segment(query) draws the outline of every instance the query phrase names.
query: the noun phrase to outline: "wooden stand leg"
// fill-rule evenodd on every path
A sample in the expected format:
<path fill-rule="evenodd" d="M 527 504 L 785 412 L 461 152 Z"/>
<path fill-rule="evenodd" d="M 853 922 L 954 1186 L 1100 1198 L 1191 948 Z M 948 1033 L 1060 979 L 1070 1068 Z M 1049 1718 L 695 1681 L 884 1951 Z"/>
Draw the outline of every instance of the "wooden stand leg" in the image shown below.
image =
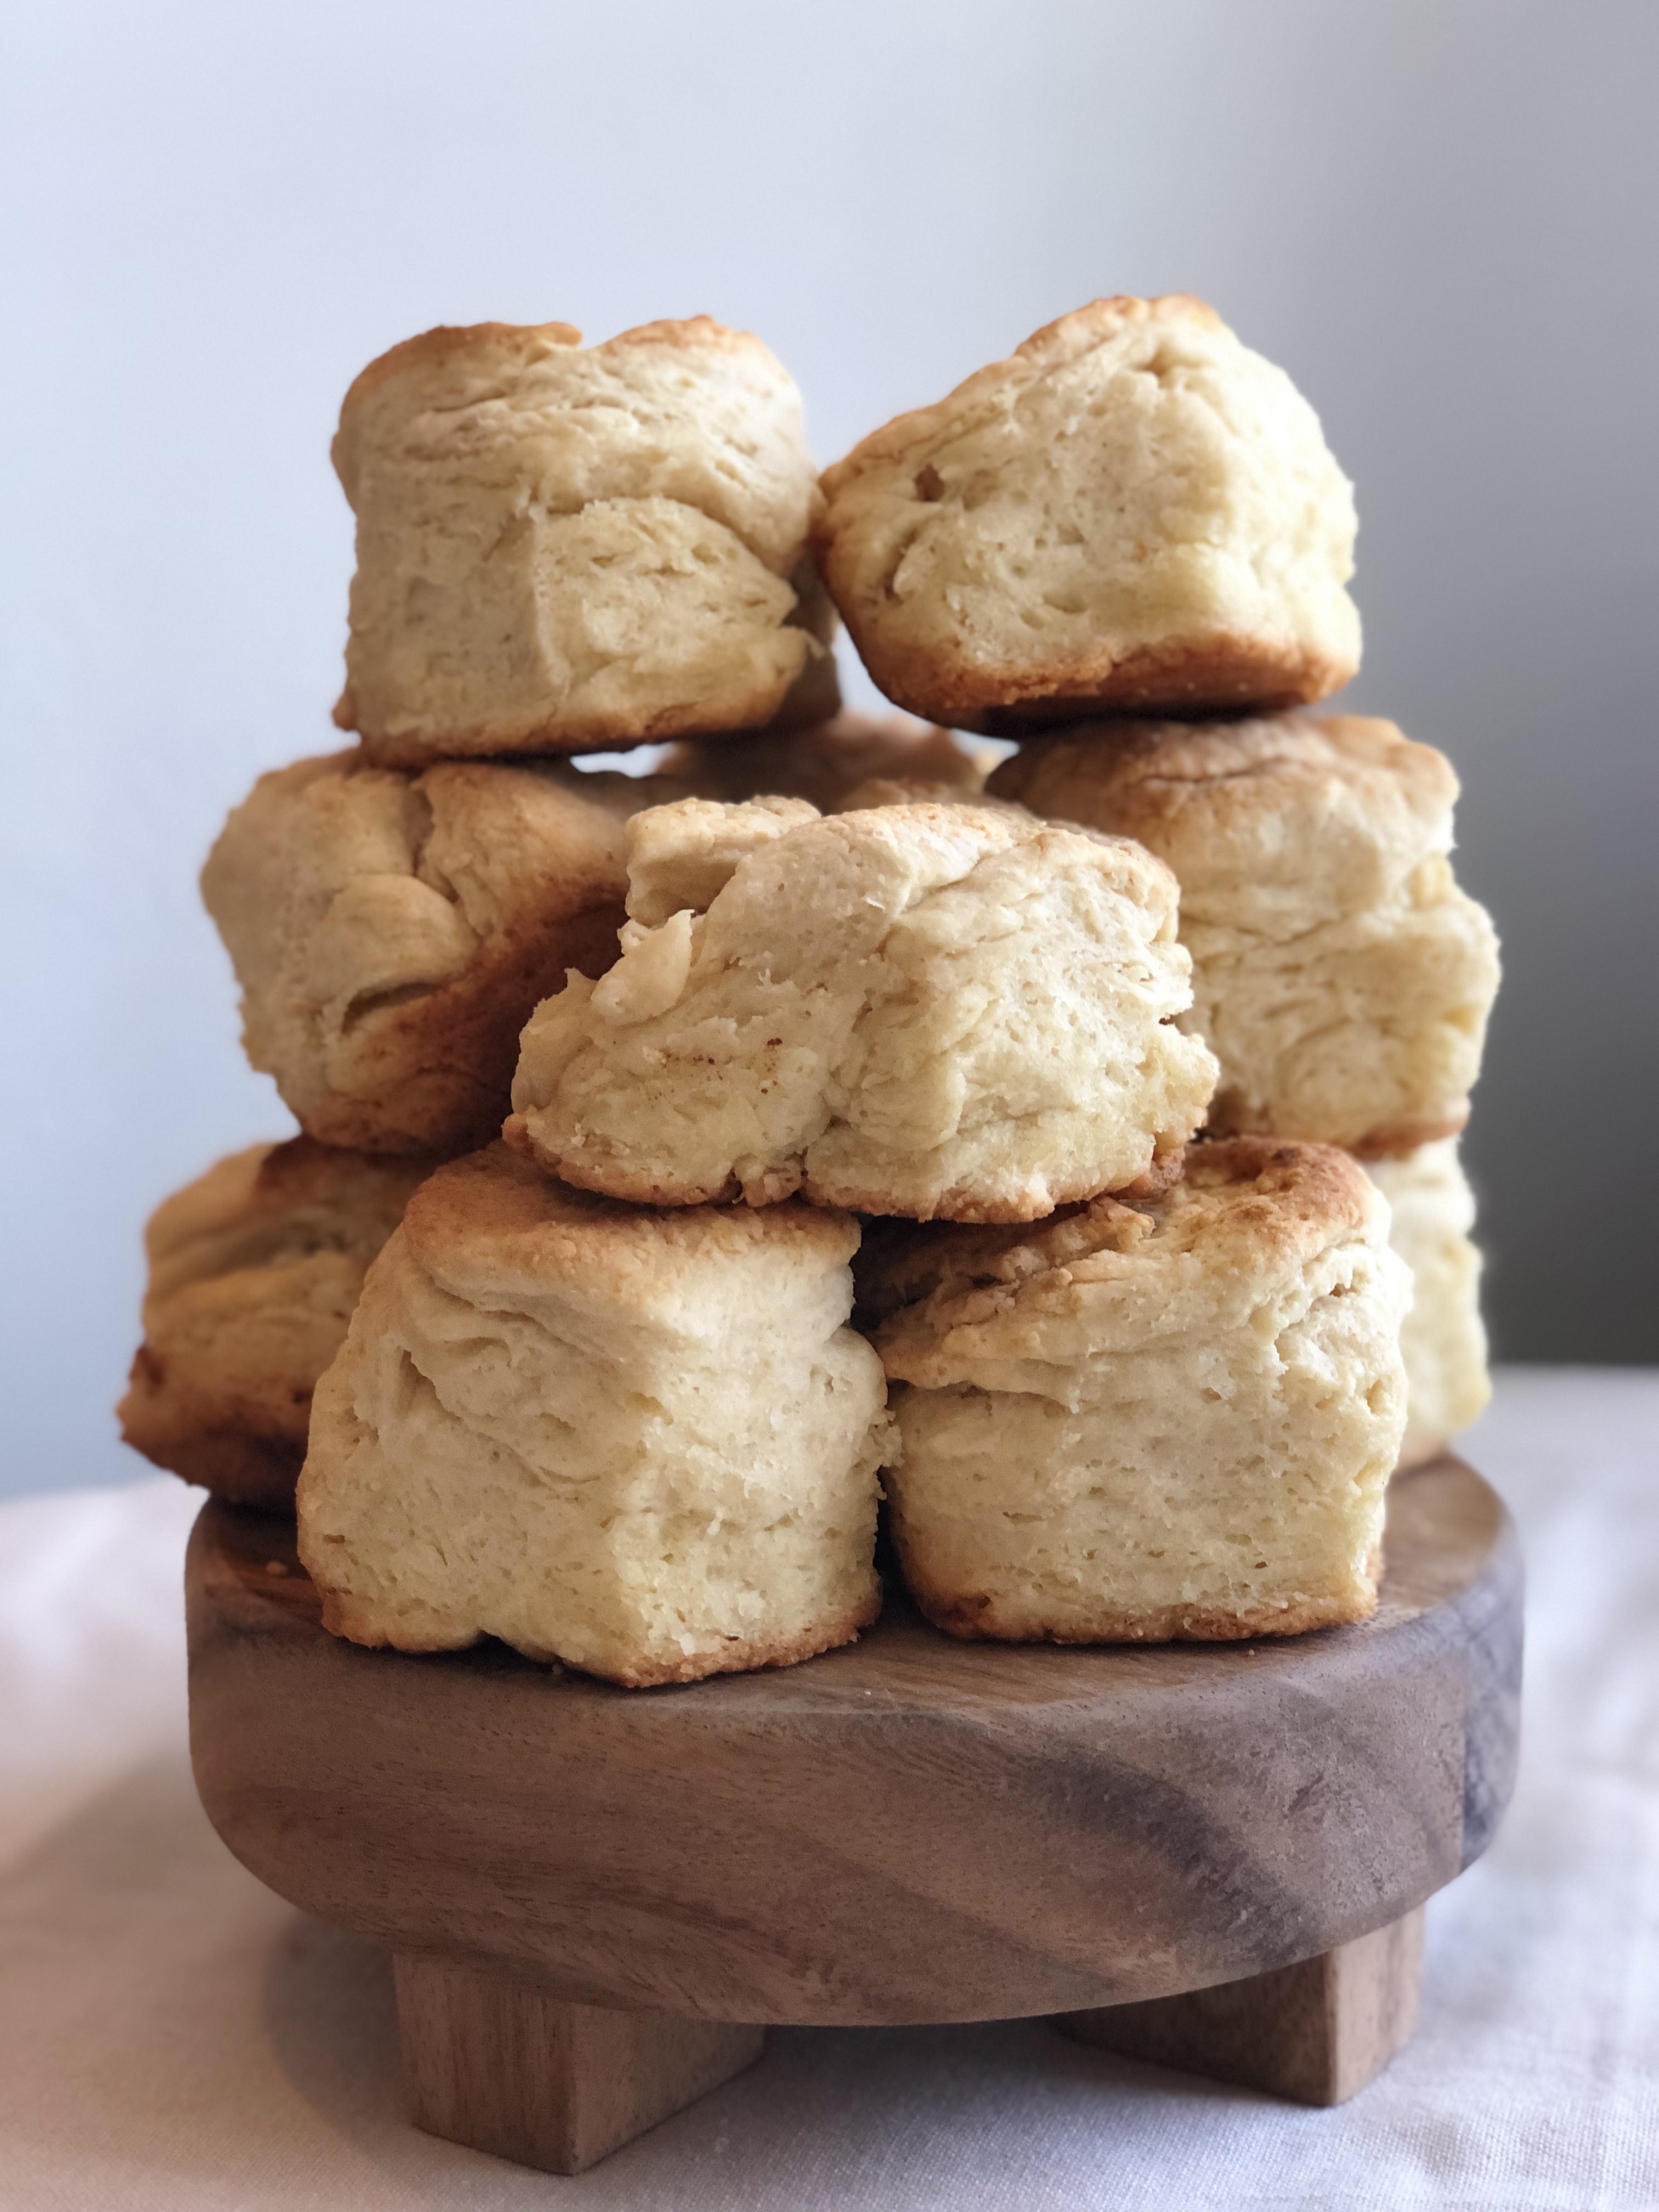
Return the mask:
<path fill-rule="evenodd" d="M 1056 2017 L 1055 2025 L 1079 2041 L 1180 2069 L 1265 2090 L 1310 2106 L 1341 2104 L 1379 2073 L 1408 2039 L 1417 2022 L 1424 1917 L 1420 1907 L 1398 1921 L 1322 1955 L 1262 1975 L 1170 1997 Z"/>
<path fill-rule="evenodd" d="M 763 2029 L 567 2002 L 484 1966 L 416 1954 L 398 1954 L 393 1962 L 404 2069 L 416 2125 L 435 2136 L 560 2175 L 580 2172 L 750 2065 L 762 2054 Z"/>

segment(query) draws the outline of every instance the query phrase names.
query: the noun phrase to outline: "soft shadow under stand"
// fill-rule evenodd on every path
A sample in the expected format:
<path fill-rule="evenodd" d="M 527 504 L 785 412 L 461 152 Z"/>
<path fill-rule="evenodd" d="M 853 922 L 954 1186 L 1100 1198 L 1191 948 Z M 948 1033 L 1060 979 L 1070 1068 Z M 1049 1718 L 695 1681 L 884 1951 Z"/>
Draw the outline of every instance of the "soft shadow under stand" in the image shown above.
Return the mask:
<path fill-rule="evenodd" d="M 1244 1644 L 1073 1649 L 957 1644 L 930 1629 L 898 1595 L 859 1644 L 793 1668 L 635 1692 L 529 1663 L 496 1644 L 436 1659 L 362 1650 L 325 1634 L 288 1523 L 209 1503 L 196 1524 L 187 1567 L 192 1759 L 204 1806 L 230 1850 L 263 1881 L 310 1913 L 391 1948 L 412 2117 L 433 2134 L 558 2173 L 580 2171 L 754 2061 L 768 2024 L 865 2025 L 1045 2016 L 1080 2040 L 1318 2105 L 1350 2096 L 1388 2062 L 1415 2024 L 1423 1903 L 1485 1849 L 1511 1787 L 1517 1730 L 1522 1569 L 1511 1524 L 1482 1479 L 1449 1456 L 1395 1482 L 1380 1610 L 1364 1626 Z"/>

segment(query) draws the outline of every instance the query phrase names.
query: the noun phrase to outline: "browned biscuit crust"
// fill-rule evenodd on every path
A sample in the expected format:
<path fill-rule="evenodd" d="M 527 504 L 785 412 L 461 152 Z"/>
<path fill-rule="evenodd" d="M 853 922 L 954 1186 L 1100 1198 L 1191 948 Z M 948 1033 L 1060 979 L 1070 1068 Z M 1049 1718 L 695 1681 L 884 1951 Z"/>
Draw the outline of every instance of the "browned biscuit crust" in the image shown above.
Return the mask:
<path fill-rule="evenodd" d="M 911 712 L 968 732 L 1014 738 L 1054 726 L 1142 714 L 1150 709 L 1175 717 L 1271 712 L 1322 701 L 1352 679 L 1352 665 L 1304 649 L 1284 647 L 1247 636 L 1203 635 L 1142 648 L 1119 659 L 1104 650 L 1055 661 L 1038 674 L 1008 665 L 967 665 L 955 657 L 889 652 L 877 635 L 860 640 L 860 650 L 878 685 Z"/>
<path fill-rule="evenodd" d="M 1125 720 L 1069 732 L 1058 729 L 1024 744 L 992 772 L 989 790 L 1046 817 L 1080 821 L 1136 837 L 1194 881 L 1208 908 L 1221 882 L 1260 879 L 1295 855 L 1299 867 L 1322 873 L 1331 855 L 1307 849 L 1310 833 L 1339 826 L 1349 842 L 1356 833 L 1340 811 L 1345 797 L 1369 827 L 1370 842 L 1415 858 L 1438 841 L 1460 793 L 1451 763 L 1434 748 L 1407 738 L 1392 721 L 1366 715 L 1293 714 L 1204 722 L 1182 719 Z M 1360 854 L 1351 842 L 1340 847 L 1341 864 L 1351 867 Z"/>
<path fill-rule="evenodd" d="M 1021 1309 L 1066 1311 L 1079 1294 L 1072 1270 L 1097 1253 L 1132 1249 L 1180 1186 L 1225 1197 L 1204 1219 L 1200 1249 L 1204 1272 L 1219 1278 L 1301 1263 L 1337 1235 L 1362 1230 L 1376 1207 L 1370 1181 L 1346 1152 L 1336 1147 L 1267 1135 L 1244 1134 L 1220 1139 L 1203 1138 L 1178 1152 L 1139 1189 L 1073 1202 L 1037 1222 L 976 1224 L 867 1219 L 854 1263 L 857 1324 L 867 1332 L 897 1315 L 877 1341 L 897 1376 L 933 1383 L 942 1378 L 917 1365 L 963 1324 L 976 1327 Z"/>
<path fill-rule="evenodd" d="M 290 1513 L 306 1449 L 304 1425 L 309 1414 L 310 1391 L 293 1402 L 293 1419 L 301 1433 L 295 1437 L 261 1434 L 234 1421 L 218 1420 L 214 1393 L 193 1389 L 188 1378 L 172 1371 L 166 1355 L 147 1343 L 136 1354 L 126 1394 L 118 1409 L 123 1441 L 156 1466 L 232 1504 L 276 1513 Z M 280 1417 L 254 1415 L 254 1420 Z"/>
<path fill-rule="evenodd" d="M 906 1580 L 926 1616 L 963 1640 L 1071 1643 L 1232 1640 L 1287 1635 L 1365 1619 L 1374 1609 L 1384 1487 L 1404 1429 L 1406 1389 L 1398 1338 L 1408 1288 L 1405 1267 L 1383 1245 L 1388 1213 L 1359 1165 L 1335 1147 L 1244 1136 L 1190 1146 L 1181 1182 L 1132 1206 L 1103 1196 L 1033 1226 L 969 1229 L 871 1224 L 854 1268 L 859 1317 L 899 1389 L 893 1402 L 902 1446 L 885 1478 L 893 1538 Z"/>
<path fill-rule="evenodd" d="M 306 1101 L 303 1120 L 309 1133 L 331 1146 L 371 1152 L 466 1151 L 497 1137 L 517 1059 L 520 1031 L 533 1006 L 571 970 L 599 975 L 614 962 L 625 905 L 616 897 L 574 915 L 550 913 L 504 931 L 483 947 L 464 976 L 403 1001 L 365 1002 L 362 1012 L 383 1017 L 359 1057 L 352 1092 L 325 1089 Z"/>
<path fill-rule="evenodd" d="M 732 733 L 678 744 L 659 764 L 662 776 L 685 783 L 701 797 L 737 804 L 762 795 L 805 799 L 827 814 L 860 787 L 877 780 L 944 786 L 967 793 L 975 791 L 983 779 L 983 768 L 946 730 L 899 715 L 873 716 L 851 711 L 831 716 L 785 737 L 778 729 Z"/>
<path fill-rule="evenodd" d="M 567 324 L 441 328 L 390 349 L 356 379 L 344 400 L 332 459 L 358 523 L 344 687 L 334 713 L 377 766 L 420 766 L 436 759 L 620 749 L 710 730 L 796 722 L 834 705 L 834 676 L 827 647 L 834 614 L 806 550 L 806 524 L 818 497 L 794 385 L 760 340 L 702 317 L 641 325 L 590 349 Z"/>
<path fill-rule="evenodd" d="M 1029 1221 L 1075 1199 L 1139 1182 L 1158 1156 L 1178 1149 L 1201 1121 L 1216 1073 L 1208 1048 L 1171 1019 L 1186 1011 L 1189 962 L 1175 947 L 1174 879 L 1135 843 L 1042 824 L 1020 807 L 924 803 L 817 815 L 807 800 L 773 796 L 734 805 L 697 799 L 640 815 L 630 826 L 630 921 L 620 961 L 597 988 L 578 979 L 538 1009 L 523 1032 L 507 1139 L 567 1181 L 641 1203 L 770 1205 L 803 1189 L 813 1203 L 927 1218 Z"/>
<path fill-rule="evenodd" d="M 331 1146 L 386 1153 L 455 1152 L 492 1140 L 507 1109 L 520 1030 L 534 1006 L 574 970 L 598 977 L 615 961 L 626 892 L 623 821 L 630 812 L 682 792 L 662 779 L 583 773 L 564 765 L 445 761 L 416 774 L 374 769 L 346 752 L 272 772 L 232 814 L 203 872 L 202 892 L 230 952 L 241 987 L 245 1044 L 253 1065 L 274 1077 L 284 1102 L 309 1133 Z"/>
<path fill-rule="evenodd" d="M 1370 1619 L 1377 1608 L 1374 1589 L 1368 1602 L 1361 1593 L 1346 1601 L 1333 1593 L 1280 1608 L 1261 1607 L 1231 1612 L 1209 1607 L 1176 1606 L 1133 1613 L 1103 1608 L 1085 1623 L 1036 1633 L 1028 1626 L 1004 1620 L 994 1596 L 951 1595 L 932 1589 L 908 1540 L 902 1513 L 895 1510 L 890 1522 L 908 1586 L 919 1608 L 932 1624 L 957 1640 L 1042 1643 L 1060 1645 L 1181 1642 L 1220 1642 L 1291 1636 Z"/>
<path fill-rule="evenodd" d="M 633 1162 L 608 1162 L 592 1166 L 580 1158 L 551 1159 L 535 1144 L 526 1114 L 514 1112 L 505 1120 L 500 1135 L 514 1153 L 574 1189 L 641 1206 L 681 1208 L 729 1206 L 743 1197 L 743 1187 L 734 1174 L 729 1174 L 721 1186 L 711 1191 L 698 1183 L 644 1171 Z M 776 1193 L 780 1200 L 791 1195 L 801 1186 L 794 1184 Z"/>
<path fill-rule="evenodd" d="M 409 1195 L 439 1162 L 435 1158 L 386 1159 L 341 1152 L 303 1137 L 233 1155 L 162 1203 L 146 1231 L 150 1276 L 143 1312 L 145 1329 L 118 1413 L 125 1442 L 156 1464 L 234 1504 L 289 1511 L 306 1450 L 313 1384 L 343 1342 L 365 1269 L 400 1218 Z"/>
<path fill-rule="evenodd" d="M 456 726 L 445 732 L 446 757 L 484 760 L 509 752 L 575 757 L 587 753 L 620 751 L 704 732 L 707 722 L 695 706 L 688 704 L 650 712 L 590 714 L 575 722 L 568 715 L 556 722 L 544 716 L 526 717 L 488 726 Z M 432 742 L 384 732 L 359 736 L 364 759 L 375 766 L 418 769 L 430 764 L 434 756 Z M 759 687 L 731 712 L 734 721 L 753 712 L 757 719 L 770 717 L 773 695 Z M 358 727 L 358 710 L 349 690 L 336 705 L 332 717 L 337 726 L 349 732 Z"/>
<path fill-rule="evenodd" d="M 1137 840 L 1164 860 L 1181 882 L 1179 933 L 1194 958 L 1194 1005 L 1188 1019 L 1222 1062 L 1208 1123 L 1213 1132 L 1268 1131 L 1338 1143 L 1368 1158 L 1399 1158 L 1462 1127 L 1499 967 L 1490 919 L 1459 890 L 1449 860 L 1458 779 L 1445 757 L 1376 717 L 1295 714 L 1207 724 L 1165 721 L 1093 725 L 1030 740 L 993 773 L 989 790 L 1047 818 L 1068 820 Z"/>
<path fill-rule="evenodd" d="M 1366 1563 L 1366 1576 L 1374 1588 L 1368 1601 L 1362 1590 L 1345 1600 L 1330 1593 L 1281 1608 L 1261 1607 L 1231 1610 L 1183 1605 L 1135 1613 L 1102 1607 L 1087 1625 L 1034 1637 L 1029 1627 L 1001 1615 L 994 1595 L 950 1594 L 933 1585 L 908 1540 L 902 1510 L 895 1501 L 889 1518 L 907 1585 L 920 1610 L 936 1627 L 961 1641 L 1042 1642 L 1061 1645 L 1123 1643 L 1213 1642 L 1297 1636 L 1326 1627 L 1353 1624 L 1373 1617 L 1378 1602 L 1376 1589 L 1383 1571 L 1383 1546 L 1374 1546 Z"/>
<path fill-rule="evenodd" d="M 615 1194 L 598 1194 L 539 1172 L 526 1161 L 494 1146 L 449 1164 L 411 1195 L 403 1222 L 412 1255 L 437 1281 L 482 1304 L 489 1289 L 526 1289 L 550 1277 L 581 1281 L 586 1290 L 645 1297 L 669 1260 L 744 1255 L 787 1240 L 804 1267 L 830 1267 L 849 1261 L 859 1243 L 859 1229 L 847 1212 L 794 1205 L 763 1221 L 752 1208 L 698 1206 L 654 1215 Z"/>
<path fill-rule="evenodd" d="M 878 1584 L 866 1601 L 837 1617 L 823 1620 L 791 1638 L 755 1639 L 732 1638 L 721 1655 L 700 1654 L 677 1664 L 671 1662 L 628 1664 L 607 1670 L 571 1668 L 633 1690 L 684 1684 L 723 1674 L 757 1671 L 789 1667 L 856 1641 L 861 1631 L 872 1625 L 881 1611 L 882 1593 Z M 322 1594 L 321 1625 L 331 1633 L 368 1648 L 394 1648 L 370 1609 L 356 1605 L 349 1595 L 325 1589 Z M 424 1646 L 400 1632 L 395 1649 L 414 1652 L 450 1650 L 453 1645 L 435 1643 Z"/>
<path fill-rule="evenodd" d="M 1097 1196 L 1108 1195 L 1127 1203 L 1144 1202 L 1180 1179 L 1187 1144 L 1180 1136 L 1158 1137 L 1151 1164 L 1127 1184 L 1115 1185 L 1109 1194 L 1095 1188 L 1096 1177 L 1085 1172 L 1068 1179 L 1057 1174 L 1048 1182 L 1047 1191 L 1053 1202 L 1043 1214 L 1034 1214 L 1030 1198 L 1014 1197 L 1000 1201 L 966 1182 L 948 1186 L 933 1201 L 932 1212 L 913 1217 L 925 1224 L 953 1224 L 966 1226 L 1031 1226 L 1033 1223 Z M 891 1212 L 890 1195 L 878 1185 L 860 1188 L 837 1179 L 834 1195 L 817 1188 L 810 1171 L 799 1187 L 811 1203 L 843 1207 L 866 1217 Z M 735 1186 L 726 1196 L 738 1195 Z"/>
<path fill-rule="evenodd" d="M 849 1217 L 803 1206 L 652 1211 L 564 1187 L 498 1145 L 440 1170 L 416 1196 L 368 1274 L 344 1345 L 318 1386 L 298 1497 L 299 1550 L 323 1600 L 325 1627 L 359 1643 L 425 1652 L 464 1649 L 493 1635 L 520 1651 L 635 1688 L 792 1662 L 853 1638 L 880 1604 L 872 1559 L 881 1464 L 890 1439 L 878 1358 L 845 1322 L 858 1225 Z"/>
<path fill-rule="evenodd" d="M 594 1165 L 579 1158 L 550 1160 L 538 1149 L 524 1114 L 514 1114 L 504 1122 L 501 1134 L 509 1147 L 572 1187 L 637 1205 L 675 1208 L 706 1205 L 727 1206 L 747 1197 L 749 1203 L 775 1203 L 799 1193 L 814 1206 L 875 1218 L 892 1214 L 891 1193 L 879 1183 L 860 1188 L 841 1180 L 827 1189 L 809 1172 L 799 1177 L 783 1174 L 744 1185 L 734 1173 L 712 1194 L 698 1185 L 644 1171 L 631 1162 L 605 1161 Z M 972 1225 L 1030 1225 L 1036 1217 L 1028 1195 L 997 1200 L 964 1182 L 950 1185 L 931 1200 L 931 1212 L 913 1217 L 917 1220 Z M 1133 1202 L 1155 1195 L 1179 1178 L 1185 1147 L 1177 1139 L 1155 1155 L 1148 1169 L 1111 1195 Z M 1045 1188 L 1053 1202 L 1045 1211 L 1067 1208 L 1097 1195 L 1092 1174 L 1069 1180 L 1051 1176 Z"/>
<path fill-rule="evenodd" d="M 1143 712 L 1208 714 L 1318 702 L 1348 681 L 1359 664 L 1358 617 L 1343 587 L 1351 574 L 1354 520 L 1351 488 L 1327 450 L 1316 416 L 1282 372 L 1245 347 L 1204 302 L 1177 296 L 1101 299 L 1053 322 L 936 403 L 900 416 L 865 439 L 821 478 L 826 504 L 812 522 L 812 544 L 830 590 L 872 676 L 896 704 L 957 727 L 1014 736 L 1051 724 Z"/>
<path fill-rule="evenodd" d="M 1368 1131 L 1349 1148 L 1360 1159 L 1395 1159 L 1406 1158 L 1424 1146 L 1458 1135 L 1467 1125 L 1470 1110 L 1466 1102 L 1461 1111 L 1434 1119 L 1392 1123 Z"/>

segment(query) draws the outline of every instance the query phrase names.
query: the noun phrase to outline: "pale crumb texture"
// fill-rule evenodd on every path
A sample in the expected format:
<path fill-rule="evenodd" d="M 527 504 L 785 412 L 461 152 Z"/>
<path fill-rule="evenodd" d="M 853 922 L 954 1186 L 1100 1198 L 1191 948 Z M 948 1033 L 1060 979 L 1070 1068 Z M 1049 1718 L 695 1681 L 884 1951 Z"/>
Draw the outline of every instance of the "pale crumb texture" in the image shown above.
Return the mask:
<path fill-rule="evenodd" d="M 836 811 L 852 792 L 873 779 L 914 781 L 971 793 L 983 786 L 995 748 L 964 744 L 949 731 L 902 715 L 873 716 L 848 712 L 811 727 L 785 735 L 771 731 L 704 740 L 686 740 L 671 749 L 659 764 L 662 775 L 680 778 L 703 796 L 736 802 L 764 796 L 805 798 L 823 813 Z"/>
<path fill-rule="evenodd" d="M 305 1138 L 258 1145 L 226 1158 L 162 1203 L 146 1226 L 149 1280 L 143 1308 L 143 1336 L 118 1415 L 125 1442 L 157 1464 L 237 1503 L 288 1510 L 304 1455 L 313 1386 L 340 1348 L 368 1267 L 400 1220 L 409 1196 L 437 1163 L 428 1158 L 383 1158 L 328 1148 Z"/>
<path fill-rule="evenodd" d="M 696 798 L 647 810 L 635 817 L 628 842 L 628 916 L 632 922 L 655 927 L 682 909 L 704 911 L 728 883 L 742 860 L 763 847 L 818 818 L 818 810 L 804 799 L 769 797 L 734 803 Z"/>
<path fill-rule="evenodd" d="M 958 1637 L 1071 1642 L 1231 1638 L 1291 1633 L 1364 1618 L 1374 1608 L 1386 1486 L 1405 1427 L 1407 1387 L 1399 1345 L 1408 1274 L 1387 1245 L 1388 1209 L 1356 1163 L 1335 1149 L 1248 1137 L 1192 1147 L 1183 1179 L 1161 1197 L 1131 1206 L 1103 1198 L 1030 1232 L 917 1230 L 871 1261 L 860 1286 L 891 1379 L 902 1455 L 886 1477 L 896 1543 L 909 1586 L 931 1620 Z"/>
<path fill-rule="evenodd" d="M 463 1648 L 484 1635 L 633 1687 L 793 1662 L 852 1639 L 879 1608 L 873 1556 L 879 1462 L 891 1454 L 880 1360 L 847 1322 L 858 1225 L 849 1216 L 803 1206 L 651 1213 L 553 1185 L 499 1145 L 434 1175 L 371 1271 L 343 1351 L 319 1384 L 299 1501 L 300 1553 L 323 1595 L 325 1626 L 356 1642 L 423 1651 Z"/>
<path fill-rule="evenodd" d="M 682 790 L 672 781 L 580 771 L 563 763 L 441 763 L 420 773 L 368 767 L 356 751 L 301 762 L 263 777 L 229 818 L 203 871 L 202 894 L 229 951 L 241 990 L 244 1047 L 253 1066 L 275 1077 L 282 1097 L 307 1132 L 330 1144 L 377 1151 L 459 1150 L 496 1137 L 507 1106 L 519 1032 L 537 1003 L 573 969 L 599 975 L 616 957 L 626 894 L 625 817 Z"/>
<path fill-rule="evenodd" d="M 994 773 L 989 789 L 1042 814 L 1137 839 L 1166 862 L 1180 882 L 1180 938 L 1193 957 L 1194 1002 L 1183 1023 L 1205 1037 L 1222 1065 L 1209 1125 L 1215 1133 L 1264 1131 L 1340 1145 L 1368 1155 L 1402 1154 L 1463 1127 L 1499 977 L 1498 939 L 1487 913 L 1456 885 L 1449 858 L 1457 780 L 1445 757 L 1376 718 L 1294 715 L 1224 724 L 1125 723 L 1109 733 L 1087 729 L 1030 743 Z"/>
<path fill-rule="evenodd" d="M 841 614 L 876 683 L 901 706 L 943 723 L 1011 733 L 1046 719 L 1158 708 L 1197 711 L 1315 702 L 1348 681 L 1360 661 L 1360 621 L 1347 592 L 1357 524 L 1351 486 L 1327 448 L 1316 415 L 1282 371 L 1246 348 L 1203 302 L 1180 297 L 1099 300 L 1038 331 L 1011 357 L 979 371 L 939 404 L 896 418 L 824 474 L 825 509 L 814 531 L 819 563 Z"/>
<path fill-rule="evenodd" d="M 371 363 L 346 395 L 332 455 L 358 524 L 344 691 L 334 714 L 380 761 L 413 763 L 444 755 L 592 750 L 771 721 L 800 678 L 816 703 L 833 707 L 834 683 L 822 678 L 832 615 L 805 550 L 808 524 L 819 502 L 795 384 L 760 341 L 703 318 L 647 325 L 586 349 L 568 325 L 487 325 L 428 332 Z"/>
<path fill-rule="evenodd" d="M 1492 1396 L 1487 1342 L 1480 1308 L 1480 1253 L 1470 1237 L 1476 1215 L 1475 1200 L 1461 1165 L 1455 1139 L 1424 1146 L 1402 1159 L 1368 1161 L 1366 1170 L 1389 1201 L 1393 1214 L 1389 1243 L 1413 1274 L 1413 1297 L 1401 1331 L 1401 1344 L 1408 1388 L 1407 1425 L 1400 1455 L 1402 1468 L 1431 1460 L 1485 1409 Z"/>
<path fill-rule="evenodd" d="M 538 1009 L 525 1030 L 507 1136 L 570 1183 L 672 1206 L 737 1197 L 763 1206 L 801 1190 L 814 1202 L 881 1213 L 975 1220 L 1030 1220 L 1069 1200 L 1127 1185 L 1182 1146 L 1201 1119 L 1216 1074 L 1209 1050 L 1176 1025 L 1190 1000 L 1188 957 L 1176 940 L 1176 886 L 1168 869 L 1133 843 L 1040 823 L 1018 809 L 957 804 L 885 806 L 819 819 L 804 801 L 763 799 L 731 806 L 690 800 L 639 816 L 629 824 L 631 912 L 620 961 L 597 986 L 578 977 Z"/>

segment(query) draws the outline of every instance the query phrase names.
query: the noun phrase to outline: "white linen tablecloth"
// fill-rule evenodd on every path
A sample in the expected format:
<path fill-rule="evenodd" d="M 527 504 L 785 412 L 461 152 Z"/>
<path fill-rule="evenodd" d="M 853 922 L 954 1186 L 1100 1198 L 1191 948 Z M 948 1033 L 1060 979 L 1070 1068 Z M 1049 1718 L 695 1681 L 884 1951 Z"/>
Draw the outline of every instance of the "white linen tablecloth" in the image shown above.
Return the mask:
<path fill-rule="evenodd" d="M 1518 1516 L 1531 1571 L 1523 1759 L 1516 1799 L 1492 1853 L 1431 1906 L 1423 2023 L 1391 2069 L 1343 2109 L 1316 2112 L 1078 2048 L 1038 2023 L 887 2031 L 775 2030 L 761 2065 L 574 2180 L 538 2175 L 422 2136 L 403 2119 L 388 1967 L 374 1950 L 309 1921 L 264 1889 L 219 1844 L 196 1802 L 186 1757 L 179 1557 L 201 1496 L 167 1479 L 0 1508 L 4 1697 L 0 1747 L 2 2204 L 99 2212 L 577 2206 L 803 2212 L 868 2206 L 1030 2212 L 1071 2207 L 1152 2212 L 1552 2207 L 1574 2212 L 1659 2205 L 1659 1375 L 1534 1370 L 1504 1373 L 1494 1407 L 1464 1445 Z"/>

